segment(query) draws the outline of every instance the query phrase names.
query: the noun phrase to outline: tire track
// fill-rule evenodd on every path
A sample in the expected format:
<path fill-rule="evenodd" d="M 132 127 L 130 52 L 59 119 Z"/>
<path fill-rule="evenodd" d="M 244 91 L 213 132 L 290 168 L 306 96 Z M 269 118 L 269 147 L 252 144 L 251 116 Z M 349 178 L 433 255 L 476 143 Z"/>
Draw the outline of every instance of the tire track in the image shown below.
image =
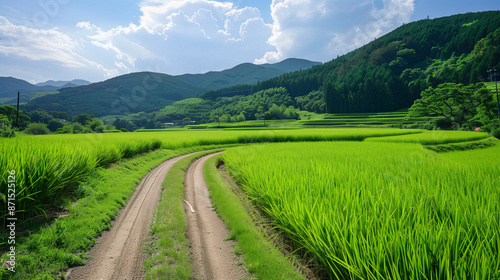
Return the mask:
<path fill-rule="evenodd" d="M 135 192 L 125 207 L 121 210 L 109 231 L 103 232 L 102 236 L 97 239 L 95 244 L 89 252 L 91 259 L 86 266 L 78 267 L 70 269 L 66 274 L 67 279 L 75 280 L 92 279 L 118 279 L 122 280 L 129 279 L 144 279 L 143 262 L 146 256 L 141 250 L 141 246 L 149 230 L 149 226 L 153 219 L 161 193 L 161 187 L 166 176 L 171 167 L 177 162 L 182 159 L 195 153 L 193 153 L 174 158 L 166 161 L 161 164 L 146 175 L 137 187 Z"/>
<path fill-rule="evenodd" d="M 195 213 L 191 212 L 189 207 L 185 204 L 188 226 L 188 237 L 191 243 L 192 257 L 192 268 L 195 279 L 240 279 L 248 275 L 248 272 L 244 266 L 238 264 L 238 257 L 234 254 L 233 241 L 226 241 L 230 236 L 230 232 L 214 210 L 210 200 L 208 191 L 203 174 L 203 166 L 210 157 L 220 154 L 220 152 L 214 154 L 208 155 L 197 160 L 191 165 L 186 173 L 185 182 L 185 194 L 186 200 L 193 206 Z"/>

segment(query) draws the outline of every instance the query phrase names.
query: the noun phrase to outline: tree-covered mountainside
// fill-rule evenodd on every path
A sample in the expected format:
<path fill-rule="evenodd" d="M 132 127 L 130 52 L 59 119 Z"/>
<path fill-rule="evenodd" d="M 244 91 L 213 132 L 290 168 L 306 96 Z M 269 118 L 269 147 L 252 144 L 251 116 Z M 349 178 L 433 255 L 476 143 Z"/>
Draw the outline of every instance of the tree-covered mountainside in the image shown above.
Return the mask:
<path fill-rule="evenodd" d="M 202 74 L 188 74 L 176 76 L 150 72 L 133 73 L 116 77 L 105 81 L 84 86 L 61 89 L 59 94 L 43 96 L 30 101 L 26 106 L 27 110 L 42 109 L 49 111 L 64 111 L 71 115 L 75 115 L 84 113 L 91 114 L 99 117 L 107 115 L 125 115 L 144 111 L 149 112 L 158 110 L 176 101 L 197 96 L 206 92 L 240 84 L 252 84 L 293 71 L 312 67 L 321 63 L 298 59 L 290 59 L 274 64 L 258 65 L 247 63 L 242 64 L 227 70 Z"/>
<path fill-rule="evenodd" d="M 152 112 L 142 112 L 130 115 L 123 119 L 116 119 L 112 124 L 117 128 L 125 128 L 129 130 L 133 130 L 141 128 L 159 128 L 164 127 L 163 123 L 172 123 L 195 124 L 214 122 L 238 122 L 263 118 L 267 120 L 276 119 L 295 119 L 299 116 L 297 110 L 293 105 L 295 102 L 290 96 L 285 88 L 273 88 L 264 90 L 248 95 L 237 95 L 230 97 L 223 97 L 216 100 L 197 98 L 191 98 L 178 101 L 159 110 Z"/>
<path fill-rule="evenodd" d="M 24 104 L 32 100 L 46 95 L 55 94 L 59 94 L 59 91 L 55 90 L 56 91 L 50 91 L 34 92 L 24 93 L 24 90 L 20 95 L 20 104 Z M 3 105 L 13 105 L 13 106 L 17 104 L 17 96 L 13 98 L 4 98 L 0 99 L 0 104 Z"/>
<path fill-rule="evenodd" d="M 308 69 L 317 65 L 321 65 L 321 62 L 315 62 L 303 59 L 291 58 L 272 64 L 262 64 L 258 65 L 247 63 L 240 64 L 230 69 L 219 71 L 213 71 L 202 74 L 188 74 L 177 76 L 180 79 L 186 82 L 202 87 L 206 91 L 219 89 L 235 85 L 252 85 L 264 80 L 281 75 L 285 73 L 297 71 L 303 69 Z"/>
<path fill-rule="evenodd" d="M 148 72 L 139 72 L 120 76 L 101 82 L 79 87 L 61 89 L 59 94 L 51 95 L 47 95 L 30 101 L 26 107 L 30 110 L 37 108 L 43 109 L 47 111 L 62 111 L 66 112 L 70 115 L 76 115 L 84 113 L 97 116 L 127 114 L 140 111 L 157 110 L 177 100 L 195 96 L 202 90 L 198 87 L 180 80 L 173 76 L 163 74 Z"/>
<path fill-rule="evenodd" d="M 423 20 L 403 25 L 392 32 L 358 49 L 324 64 L 306 70 L 290 73 L 254 85 L 250 93 L 270 88 L 285 87 L 293 98 L 302 96 L 301 103 L 310 107 L 325 109 L 330 113 L 391 111 L 410 107 L 424 89 L 448 82 L 468 84 L 487 80 L 487 70 L 500 64 L 500 11 L 471 13 L 429 20 Z M 307 94 L 313 93 L 310 102 L 317 103 L 317 91 L 321 91 L 326 107 L 308 104 Z"/>

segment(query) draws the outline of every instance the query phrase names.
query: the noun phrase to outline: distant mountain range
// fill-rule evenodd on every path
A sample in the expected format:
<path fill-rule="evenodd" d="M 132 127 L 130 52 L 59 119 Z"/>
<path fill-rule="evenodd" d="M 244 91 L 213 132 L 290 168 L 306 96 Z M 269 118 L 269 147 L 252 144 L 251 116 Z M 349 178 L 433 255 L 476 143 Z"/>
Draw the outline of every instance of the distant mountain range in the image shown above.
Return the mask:
<path fill-rule="evenodd" d="M 157 110 L 176 101 L 197 96 L 210 91 L 241 84 L 254 84 L 290 72 L 307 69 L 323 63 L 291 58 L 278 63 L 258 65 L 248 63 L 244 63 L 223 71 L 214 71 L 201 74 L 188 74 L 173 76 L 159 73 L 147 72 L 132 73 L 116 77 L 105 81 L 82 86 L 60 88 L 58 94 L 50 94 L 33 99 L 25 106 L 29 109 L 41 108 L 50 111 L 63 111 L 73 115 L 84 113 L 94 114 L 99 117 L 106 115 L 121 115 L 140 112 Z M 59 84 L 49 83 L 43 83 L 43 87 L 53 87 Z"/>
<path fill-rule="evenodd" d="M 67 87 L 71 87 L 82 86 L 91 84 L 91 83 L 85 80 L 79 79 L 75 79 L 71 81 L 55 81 L 51 80 L 41 83 L 37 83 L 36 86 L 51 86 L 61 88 Z"/>
<path fill-rule="evenodd" d="M 68 87 L 73 87 L 90 84 L 90 82 L 84 80 L 60 81 L 49 81 L 42 83 L 35 84 L 35 85 L 23 80 L 11 77 L 0 77 L 0 98 L 4 99 L 11 98 L 17 98 L 17 92 L 20 91 L 21 95 L 24 95 L 35 92 L 42 92 L 55 91 L 61 88 Z"/>

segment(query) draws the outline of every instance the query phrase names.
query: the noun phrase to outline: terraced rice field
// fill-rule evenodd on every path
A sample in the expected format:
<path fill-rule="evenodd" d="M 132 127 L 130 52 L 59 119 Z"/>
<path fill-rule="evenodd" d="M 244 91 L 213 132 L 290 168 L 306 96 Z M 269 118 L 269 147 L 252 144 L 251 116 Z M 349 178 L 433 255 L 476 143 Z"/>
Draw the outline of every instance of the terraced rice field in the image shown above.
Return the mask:
<path fill-rule="evenodd" d="M 431 145 L 444 144 L 455 143 L 485 139 L 490 136 L 486 133 L 467 131 L 422 131 L 421 133 L 410 135 L 405 135 L 386 137 L 371 138 L 366 140 L 372 142 L 380 142 L 403 143 L 419 143 L 423 145 Z"/>
<path fill-rule="evenodd" d="M 325 114 L 321 119 L 304 119 L 297 122 L 299 124 L 306 126 L 321 126 L 344 127 L 377 127 L 390 126 L 395 127 L 403 125 L 418 123 L 424 123 L 432 119 L 428 117 L 419 117 L 407 118 L 407 112 L 389 112 L 385 113 L 373 113 L 329 114 Z"/>

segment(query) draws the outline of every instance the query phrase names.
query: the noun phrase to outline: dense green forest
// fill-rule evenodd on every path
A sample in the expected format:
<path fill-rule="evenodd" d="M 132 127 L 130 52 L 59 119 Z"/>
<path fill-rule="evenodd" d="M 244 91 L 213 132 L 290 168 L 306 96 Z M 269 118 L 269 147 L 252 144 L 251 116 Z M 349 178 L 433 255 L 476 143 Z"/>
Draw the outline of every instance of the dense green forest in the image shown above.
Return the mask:
<path fill-rule="evenodd" d="M 317 101 L 317 91 L 321 92 L 326 106 L 308 106 L 320 112 L 338 113 L 391 111 L 410 107 L 424 89 L 448 82 L 467 84 L 488 80 L 487 70 L 497 66 L 500 62 L 500 12 L 471 13 L 429 20 L 423 20 L 403 25 L 392 32 L 356 50 L 324 64 L 307 70 L 290 73 L 259 83 L 251 88 L 253 92 L 276 87 L 284 87 L 293 98 L 314 93 L 310 96 L 312 104 Z M 301 102 L 306 106 L 308 98 L 301 97 Z"/>

